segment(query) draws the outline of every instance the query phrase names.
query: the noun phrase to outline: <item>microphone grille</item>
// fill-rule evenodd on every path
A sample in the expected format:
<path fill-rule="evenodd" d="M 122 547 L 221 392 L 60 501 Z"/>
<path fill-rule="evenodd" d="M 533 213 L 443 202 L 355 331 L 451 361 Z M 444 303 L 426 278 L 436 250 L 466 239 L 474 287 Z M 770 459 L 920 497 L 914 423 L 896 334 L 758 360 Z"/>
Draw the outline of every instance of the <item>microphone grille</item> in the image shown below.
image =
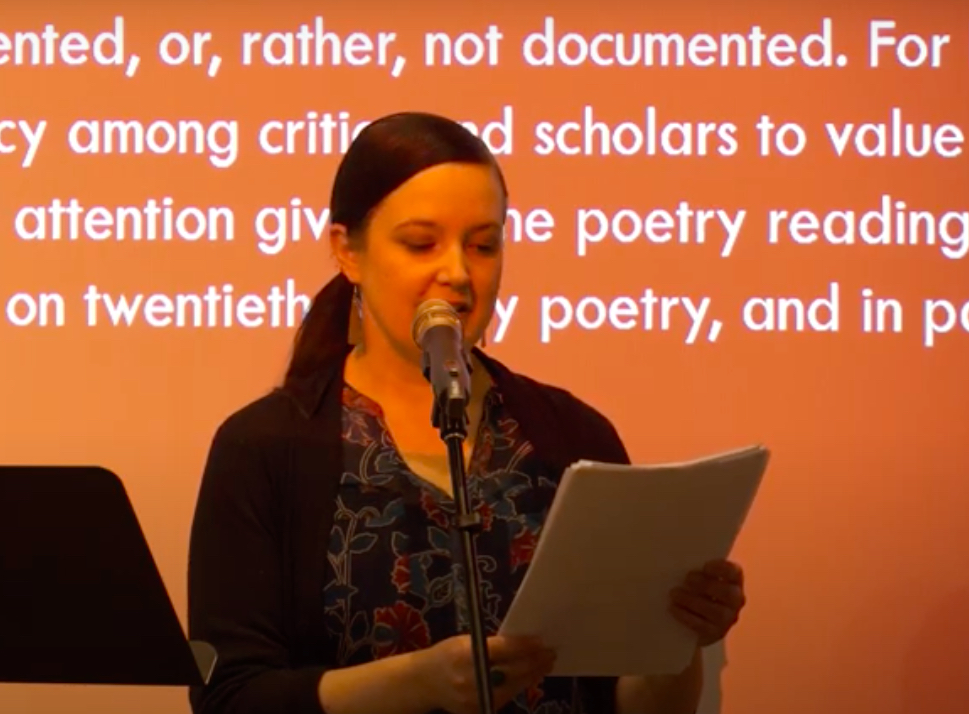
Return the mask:
<path fill-rule="evenodd" d="M 438 299 L 431 299 L 422 303 L 416 312 L 412 325 L 412 336 L 417 346 L 422 346 L 423 336 L 429 328 L 439 325 L 447 325 L 460 328 L 460 319 L 457 312 L 451 304 L 444 300 Z"/>

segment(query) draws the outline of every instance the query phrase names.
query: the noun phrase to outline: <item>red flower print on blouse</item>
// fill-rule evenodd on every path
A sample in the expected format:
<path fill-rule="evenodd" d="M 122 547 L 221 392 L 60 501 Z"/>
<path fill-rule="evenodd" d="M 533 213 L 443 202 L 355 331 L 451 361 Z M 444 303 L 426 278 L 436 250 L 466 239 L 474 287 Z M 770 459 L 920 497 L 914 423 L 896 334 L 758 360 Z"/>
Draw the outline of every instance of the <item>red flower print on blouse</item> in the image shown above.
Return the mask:
<path fill-rule="evenodd" d="M 430 635 L 428 626 L 421 612 L 405 602 L 398 601 L 391 607 L 376 608 L 374 612 L 374 654 L 377 659 L 396 654 L 414 651 L 428 647 L 430 643 Z"/>
<path fill-rule="evenodd" d="M 523 529 L 514 536 L 511 543 L 511 566 L 513 571 L 519 567 L 530 563 L 534 553 L 537 543 L 537 537 L 535 533 L 527 529 Z"/>
<path fill-rule="evenodd" d="M 396 588 L 398 593 L 402 594 L 408 591 L 411 583 L 411 557 L 408 553 L 403 555 L 398 556 L 395 560 L 391 578 L 392 582 Z"/>
<path fill-rule="evenodd" d="M 372 423 L 371 417 L 379 418 L 381 414 L 379 407 L 370 400 L 349 387 L 345 387 L 343 391 L 343 404 L 350 408 L 344 412 L 344 421 L 343 436 L 347 441 L 364 446 L 368 446 L 375 440 L 371 429 Z"/>
<path fill-rule="evenodd" d="M 494 506 L 488 502 L 482 502 L 477 507 L 477 512 L 481 518 L 483 530 L 490 531 L 494 520 L 495 512 Z"/>
<path fill-rule="evenodd" d="M 440 504 L 431 492 L 426 489 L 422 489 L 420 500 L 421 505 L 425 513 L 434 523 L 443 528 L 448 528 L 450 524 L 449 516 L 443 509 Z"/>

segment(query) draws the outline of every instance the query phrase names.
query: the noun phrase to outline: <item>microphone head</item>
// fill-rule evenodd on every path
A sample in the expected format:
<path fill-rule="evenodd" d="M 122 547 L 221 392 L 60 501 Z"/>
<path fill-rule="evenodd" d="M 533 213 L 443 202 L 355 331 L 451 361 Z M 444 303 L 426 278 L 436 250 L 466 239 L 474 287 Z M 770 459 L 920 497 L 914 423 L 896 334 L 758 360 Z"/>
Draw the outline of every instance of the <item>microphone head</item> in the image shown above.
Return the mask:
<path fill-rule="evenodd" d="M 463 335 L 463 327 L 459 315 L 455 309 L 449 302 L 439 299 L 429 299 L 421 304 L 415 314 L 412 324 L 412 337 L 417 345 L 423 349 L 423 337 L 429 329 L 436 326 L 445 325 L 455 329 Z"/>

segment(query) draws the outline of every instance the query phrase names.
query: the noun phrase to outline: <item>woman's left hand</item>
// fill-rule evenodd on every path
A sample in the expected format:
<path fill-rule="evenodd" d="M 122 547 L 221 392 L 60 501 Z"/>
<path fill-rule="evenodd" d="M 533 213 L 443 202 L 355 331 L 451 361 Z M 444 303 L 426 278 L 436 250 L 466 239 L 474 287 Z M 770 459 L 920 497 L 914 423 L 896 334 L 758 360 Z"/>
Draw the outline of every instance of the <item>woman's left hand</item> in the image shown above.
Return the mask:
<path fill-rule="evenodd" d="M 724 638 L 732 627 L 737 623 L 741 611 L 746 603 L 742 569 L 738 565 L 726 560 L 709 561 L 699 570 L 689 573 L 683 584 L 672 592 L 672 613 L 680 621 L 697 633 L 699 647 L 706 647 Z"/>

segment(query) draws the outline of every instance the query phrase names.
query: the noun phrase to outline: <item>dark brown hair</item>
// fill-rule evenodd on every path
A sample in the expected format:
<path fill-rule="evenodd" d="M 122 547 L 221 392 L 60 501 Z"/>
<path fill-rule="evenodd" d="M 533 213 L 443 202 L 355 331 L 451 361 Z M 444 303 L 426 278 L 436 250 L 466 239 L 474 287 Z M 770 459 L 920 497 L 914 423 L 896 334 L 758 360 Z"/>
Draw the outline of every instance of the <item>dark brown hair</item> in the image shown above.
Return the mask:
<path fill-rule="evenodd" d="M 371 215 L 384 198 L 421 171 L 443 163 L 460 162 L 491 166 L 495 171 L 507 201 L 507 190 L 503 175 L 494 157 L 483 141 L 459 123 L 438 115 L 420 112 L 403 112 L 386 116 L 367 125 L 350 146 L 336 172 L 330 200 L 330 223 L 345 227 L 351 242 L 361 245 Z M 310 308 L 295 336 L 293 351 L 285 377 L 284 386 L 308 377 L 346 348 L 353 300 L 353 284 L 340 272 L 314 298 Z"/>

